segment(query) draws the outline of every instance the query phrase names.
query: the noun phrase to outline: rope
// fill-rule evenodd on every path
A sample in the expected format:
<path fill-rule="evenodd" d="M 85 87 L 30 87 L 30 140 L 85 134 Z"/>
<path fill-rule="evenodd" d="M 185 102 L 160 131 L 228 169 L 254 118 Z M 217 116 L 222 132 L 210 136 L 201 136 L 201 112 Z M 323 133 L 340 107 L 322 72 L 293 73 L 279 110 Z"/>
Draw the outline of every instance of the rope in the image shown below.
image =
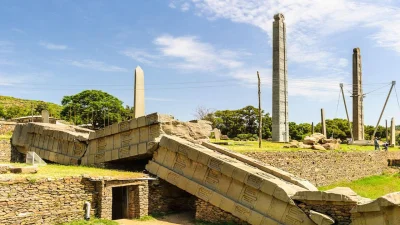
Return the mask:
<path fill-rule="evenodd" d="M 399 109 L 400 112 L 400 105 L 399 98 L 397 93 L 397 89 L 395 85 L 395 87 L 394 90 L 395 88 L 396 97 Z"/>

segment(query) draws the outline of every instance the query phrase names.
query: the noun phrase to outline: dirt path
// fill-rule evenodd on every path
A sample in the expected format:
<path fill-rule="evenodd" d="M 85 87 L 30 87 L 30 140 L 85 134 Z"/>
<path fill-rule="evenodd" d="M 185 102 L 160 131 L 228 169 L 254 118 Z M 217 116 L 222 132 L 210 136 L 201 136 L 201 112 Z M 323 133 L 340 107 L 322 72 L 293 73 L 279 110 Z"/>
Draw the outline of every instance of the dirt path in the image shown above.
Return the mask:
<path fill-rule="evenodd" d="M 180 214 L 174 214 L 165 216 L 161 218 L 157 218 L 157 219 L 147 221 L 127 220 L 128 219 L 117 220 L 115 221 L 122 225 L 194 225 L 194 219 L 192 214 L 190 213 L 182 213 Z"/>

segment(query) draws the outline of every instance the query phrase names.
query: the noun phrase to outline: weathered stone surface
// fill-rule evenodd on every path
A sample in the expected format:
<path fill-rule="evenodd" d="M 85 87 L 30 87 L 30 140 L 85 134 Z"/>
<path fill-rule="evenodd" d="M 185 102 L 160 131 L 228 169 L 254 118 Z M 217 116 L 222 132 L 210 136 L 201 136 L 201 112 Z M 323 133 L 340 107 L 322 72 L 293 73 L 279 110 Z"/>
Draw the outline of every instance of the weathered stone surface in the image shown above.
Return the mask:
<path fill-rule="evenodd" d="M 134 118 L 138 118 L 144 116 L 145 116 L 145 97 L 144 74 L 143 70 L 138 66 L 135 70 L 135 75 L 134 94 L 134 110 L 135 110 L 134 114 Z"/>
<path fill-rule="evenodd" d="M 399 224 L 400 218 L 400 192 L 395 192 L 381 197 L 373 201 L 370 201 L 363 204 L 359 204 L 351 210 L 352 216 L 353 224 L 357 224 L 370 225 L 377 224 L 386 225 Z"/>
<path fill-rule="evenodd" d="M 390 141 L 390 145 L 394 147 L 395 145 L 396 147 L 396 129 L 395 118 L 392 118 L 391 123 Z"/>
<path fill-rule="evenodd" d="M 211 124 L 209 121 L 200 120 L 196 121 L 184 122 L 183 122 L 175 120 L 164 123 L 162 123 L 162 129 L 166 134 L 176 136 L 193 142 L 196 140 L 208 140 L 208 138 L 211 134 L 212 129 Z"/>
<path fill-rule="evenodd" d="M 302 224 L 314 224 L 301 210 L 296 207 L 290 197 L 299 191 L 306 190 L 306 189 L 280 179 L 273 174 L 267 173 L 259 169 L 250 166 L 236 159 L 223 154 L 217 153 L 203 146 L 197 145 L 176 137 L 167 136 L 163 136 L 160 142 L 159 148 L 154 154 L 154 159 L 145 167 L 148 171 L 156 175 L 170 183 L 216 206 L 242 220 L 252 224 L 259 224 L 263 221 L 267 224 L 276 224 L 280 223 L 289 224 L 295 223 Z"/>
<path fill-rule="evenodd" d="M 353 97 L 353 118 L 352 122 L 353 126 L 353 136 L 355 141 L 364 140 L 364 125 L 363 98 L 362 79 L 362 68 L 361 57 L 359 48 L 353 48 L 353 65 L 352 63 L 353 70 L 353 93 L 352 91 Z"/>
<path fill-rule="evenodd" d="M 34 174 L 38 172 L 38 167 L 34 166 L 30 166 L 32 167 L 10 167 L 9 170 L 11 173 L 22 174 Z"/>
<path fill-rule="evenodd" d="M 335 223 L 335 221 L 333 219 L 326 215 L 316 212 L 312 210 L 310 210 L 310 218 L 318 225 L 331 225 Z"/>
<path fill-rule="evenodd" d="M 317 150 L 326 150 L 323 146 L 316 144 L 312 146 L 312 149 Z"/>
<path fill-rule="evenodd" d="M 273 29 L 273 45 L 273 57 L 272 96 L 272 140 L 276 142 L 289 142 L 289 134 L 288 103 L 288 83 L 286 39 L 286 28 L 285 19 L 283 14 L 277 14 L 274 16 Z"/>
<path fill-rule="evenodd" d="M 45 123 L 49 123 L 49 111 L 45 110 L 42 110 L 41 115 L 42 113 L 42 122 Z"/>
<path fill-rule="evenodd" d="M 322 147 L 323 147 L 327 150 L 339 150 L 340 148 L 340 144 L 336 143 L 338 144 L 330 143 L 325 143 L 327 144 L 323 144 Z"/>

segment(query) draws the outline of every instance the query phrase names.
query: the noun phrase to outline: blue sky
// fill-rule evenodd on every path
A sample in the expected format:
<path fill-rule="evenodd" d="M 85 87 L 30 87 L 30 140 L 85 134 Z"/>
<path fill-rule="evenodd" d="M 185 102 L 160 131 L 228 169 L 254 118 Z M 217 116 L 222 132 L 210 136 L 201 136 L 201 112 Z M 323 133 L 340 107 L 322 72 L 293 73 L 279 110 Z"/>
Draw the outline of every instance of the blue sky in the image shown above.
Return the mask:
<path fill-rule="evenodd" d="M 399 78 L 400 62 L 400 3 L 396 1 L 385 1 L 307 0 L 200 0 L 104 1 L 42 1 L 38 2 L 28 1 L 3 1 L 0 11 L 0 94 L 29 99 L 35 99 L 59 103 L 63 96 L 75 94 L 85 89 L 100 89 L 116 96 L 129 105 L 133 105 L 133 77 L 135 66 L 141 66 L 145 73 L 146 113 L 158 112 L 171 114 L 181 120 L 190 120 L 198 106 L 215 109 L 236 109 L 249 105 L 257 105 L 256 71 L 260 71 L 262 78 L 263 109 L 270 113 L 272 96 L 271 83 L 272 52 L 271 43 L 273 15 L 280 12 L 285 15 L 287 27 L 289 78 L 289 119 L 295 122 L 319 122 L 321 108 L 325 108 L 327 118 L 346 117 L 341 99 L 338 110 L 339 83 L 345 83 L 347 101 L 350 106 L 352 48 L 361 47 L 363 72 L 364 92 L 373 91 Z M 372 125 L 376 123 L 389 87 L 389 85 L 368 95 L 365 100 L 365 122 Z M 400 111 L 394 91 L 383 118 L 396 117 L 400 122 Z"/>

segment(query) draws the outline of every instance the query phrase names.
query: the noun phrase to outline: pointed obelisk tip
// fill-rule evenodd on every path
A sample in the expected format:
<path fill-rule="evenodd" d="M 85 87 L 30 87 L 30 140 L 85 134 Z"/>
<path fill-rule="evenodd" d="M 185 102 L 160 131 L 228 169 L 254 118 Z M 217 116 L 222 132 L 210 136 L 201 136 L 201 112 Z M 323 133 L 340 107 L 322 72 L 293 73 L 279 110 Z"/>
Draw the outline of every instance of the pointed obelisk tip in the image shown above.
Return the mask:
<path fill-rule="evenodd" d="M 141 67 L 139 66 L 138 65 L 135 69 L 135 71 L 143 71 Z"/>
<path fill-rule="evenodd" d="M 360 48 L 358 47 L 353 49 L 353 53 L 360 53 Z"/>
<path fill-rule="evenodd" d="M 274 16 L 274 20 L 277 21 L 282 20 L 283 22 L 285 18 L 283 14 L 281 13 L 276 14 Z"/>

